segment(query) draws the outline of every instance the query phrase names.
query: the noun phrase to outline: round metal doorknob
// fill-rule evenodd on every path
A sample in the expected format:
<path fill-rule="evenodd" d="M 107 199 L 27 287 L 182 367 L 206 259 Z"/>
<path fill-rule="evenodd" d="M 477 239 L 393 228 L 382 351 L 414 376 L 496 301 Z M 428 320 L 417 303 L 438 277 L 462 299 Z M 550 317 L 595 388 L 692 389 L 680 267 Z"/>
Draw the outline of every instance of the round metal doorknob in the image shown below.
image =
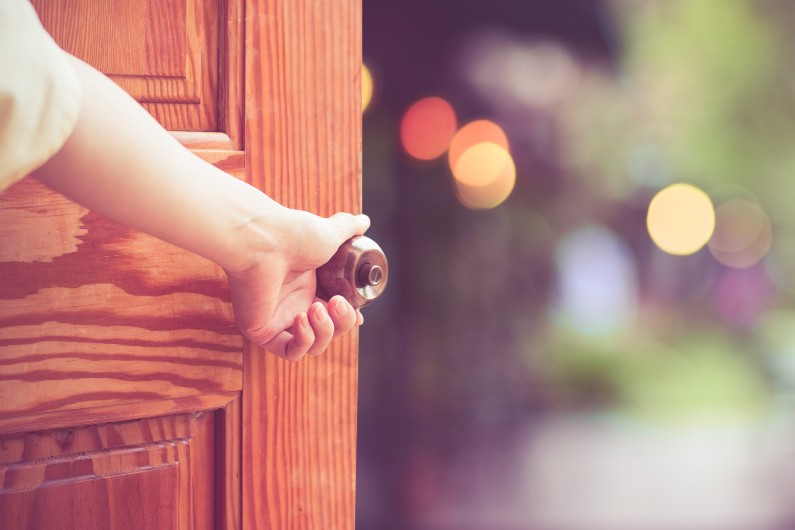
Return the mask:
<path fill-rule="evenodd" d="M 326 264 L 317 269 L 318 297 L 327 300 L 336 295 L 341 295 L 355 308 L 361 308 L 377 299 L 384 292 L 388 278 L 388 265 L 386 257 L 380 247 L 370 238 L 363 236 L 355 236 L 344 243 Z"/>

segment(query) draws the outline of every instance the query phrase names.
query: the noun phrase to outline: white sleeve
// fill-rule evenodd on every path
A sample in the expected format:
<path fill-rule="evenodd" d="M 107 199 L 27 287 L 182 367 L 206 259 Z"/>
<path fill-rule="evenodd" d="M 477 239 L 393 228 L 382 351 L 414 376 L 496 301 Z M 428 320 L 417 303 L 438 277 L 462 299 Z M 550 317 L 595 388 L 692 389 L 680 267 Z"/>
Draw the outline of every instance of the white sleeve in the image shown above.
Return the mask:
<path fill-rule="evenodd" d="M 82 95 L 80 83 L 64 51 L 59 48 L 42 26 L 31 4 L 26 0 L 0 0 L 0 192 L 44 163 L 62 147 L 73 130 L 79 116 Z"/>

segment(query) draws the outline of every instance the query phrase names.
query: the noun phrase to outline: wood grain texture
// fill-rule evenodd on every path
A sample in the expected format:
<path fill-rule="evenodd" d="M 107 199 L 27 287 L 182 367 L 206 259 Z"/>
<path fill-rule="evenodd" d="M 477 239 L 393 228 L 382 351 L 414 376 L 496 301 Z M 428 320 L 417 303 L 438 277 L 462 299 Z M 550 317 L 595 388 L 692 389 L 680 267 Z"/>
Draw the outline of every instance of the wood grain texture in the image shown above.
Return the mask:
<path fill-rule="evenodd" d="M 218 92 L 220 32 L 226 21 L 225 3 L 218 0 L 137 0 L 122 2 L 108 2 L 101 0 L 32 0 L 42 23 L 61 47 L 105 73 L 146 107 L 163 126 L 171 130 L 216 131 L 219 126 Z"/>
<path fill-rule="evenodd" d="M 243 420 L 243 497 L 244 529 L 353 529 L 355 513 L 355 464 L 357 393 L 357 336 L 355 332 L 335 341 L 332 347 L 319 358 L 308 358 L 297 364 L 289 364 L 253 348 L 246 358 L 245 402 Z"/>
<path fill-rule="evenodd" d="M 250 181 L 284 204 L 326 215 L 341 210 L 360 211 L 361 110 L 360 105 L 361 36 L 361 6 L 358 0 L 247 0 L 246 7 L 246 107 L 246 174 Z M 325 355 L 291 364 L 251 347 L 245 357 L 243 419 L 243 528 L 262 530 L 314 529 L 337 530 L 354 528 L 357 373 L 357 337 L 354 333 L 336 340 Z"/>
<path fill-rule="evenodd" d="M 63 48 L 93 65 L 108 75 L 183 77 L 186 72 L 185 56 L 189 52 L 187 19 L 189 2 L 185 0 L 133 0 L 125 2 L 104 2 L 96 0 L 30 0 L 38 13 L 43 25 Z"/>
<path fill-rule="evenodd" d="M 3 530 L 64 528 L 133 530 L 142 529 L 215 529 L 214 485 L 216 480 L 215 453 L 216 413 L 207 412 L 106 425 L 64 429 L 0 438 L 0 526 Z"/>
<path fill-rule="evenodd" d="M 245 89 L 244 81 L 245 61 L 246 54 L 244 32 L 244 0 L 219 0 L 221 5 L 220 12 L 226 16 L 225 25 L 221 16 L 221 29 L 219 36 L 220 58 L 218 66 L 218 117 L 219 125 L 218 130 L 228 135 L 231 140 L 231 146 L 223 149 L 231 149 L 242 150 L 244 146 L 244 121 Z"/>
<path fill-rule="evenodd" d="M 242 383 L 242 339 L 236 329 L 224 273 L 214 264 L 157 239 L 118 225 L 69 201 L 32 179 L 25 179 L 0 195 L 0 390 L 0 418 L 55 411 L 240 390 Z"/>
<path fill-rule="evenodd" d="M 236 529 L 241 527 L 241 404 L 243 340 L 235 327 L 225 277 L 217 266 L 156 239 L 111 222 L 76 205 L 29 178 L 0 194 L 0 528 Z M 238 178 L 246 178 L 243 145 L 243 4 L 237 0 L 131 0 L 123 3 L 98 0 L 32 0 L 44 23 L 62 46 L 107 73 L 170 130 L 175 136 L 198 156 Z"/>
<path fill-rule="evenodd" d="M 241 399 L 236 398 L 216 412 L 217 431 L 216 442 L 216 464 L 218 471 L 218 477 L 216 483 L 216 501 L 217 518 L 216 529 L 221 530 L 237 530 L 241 528 L 242 503 L 241 495 Z"/>
<path fill-rule="evenodd" d="M 351 529 L 354 525 L 357 370 L 356 333 L 339 338 L 324 356 L 293 364 L 252 348 L 242 355 L 242 341 L 234 326 L 223 273 L 215 266 L 161 242 L 109 222 L 74 205 L 32 181 L 24 181 L 0 196 L 0 420 L 0 432 L 19 434 L 0 436 L 1 487 L 8 488 L 0 502 L 0 527 L 173 528 Z M 204 159 L 255 184 L 284 204 L 322 214 L 360 210 L 361 142 L 360 106 L 361 8 L 358 0 L 184 0 L 186 56 L 198 48 L 200 61 L 220 57 L 215 67 L 186 59 L 183 73 L 171 76 L 180 66 L 167 57 L 160 65 L 143 64 L 148 74 L 114 74 L 169 129 L 221 132 L 180 138 Z M 53 10 L 52 22 L 100 47 L 91 18 L 83 16 L 85 7 L 103 3 L 106 9 L 136 10 L 142 5 L 179 16 L 183 0 L 135 0 L 121 7 L 95 0 L 37 0 L 37 8 Z M 217 103 L 214 127 L 196 126 L 190 110 L 192 87 L 170 84 L 182 74 L 186 80 L 201 70 L 200 90 L 212 83 Z M 196 44 L 211 25 L 218 30 L 210 45 Z M 158 418 L 177 411 L 209 409 L 218 411 Z M 152 20 L 148 11 L 146 21 L 166 31 L 169 20 Z M 141 417 L 154 418 L 127 423 L 97 424 Z M 204 424 L 199 435 L 189 427 L 192 421 Z M 37 427 L 55 430 L 32 434 Z M 112 470 L 104 477 L 95 470 Z"/>
<path fill-rule="evenodd" d="M 240 400 L 240 392 L 224 392 L 222 393 L 200 394 L 178 398 L 135 402 L 125 402 L 120 404 L 71 410 L 59 410 L 23 416 L 13 416 L 0 419 L 0 436 L 18 435 L 26 432 L 57 429 L 66 425 L 74 427 L 123 421 L 128 421 L 136 419 L 198 412 L 206 410 L 225 409 L 231 406 L 231 402 Z"/>

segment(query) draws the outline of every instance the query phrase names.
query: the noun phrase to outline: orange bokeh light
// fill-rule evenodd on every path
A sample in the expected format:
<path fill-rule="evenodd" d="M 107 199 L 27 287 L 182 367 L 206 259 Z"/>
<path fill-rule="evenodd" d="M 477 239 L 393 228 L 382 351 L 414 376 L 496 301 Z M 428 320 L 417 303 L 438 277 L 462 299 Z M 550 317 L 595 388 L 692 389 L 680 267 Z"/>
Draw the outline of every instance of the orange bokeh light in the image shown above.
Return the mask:
<path fill-rule="evenodd" d="M 449 146 L 457 127 L 457 121 L 455 113 L 451 105 L 445 100 L 439 97 L 427 97 L 416 102 L 408 108 L 404 115 L 401 123 L 400 134 L 402 144 L 406 152 L 417 159 L 426 160 L 431 160 L 443 155 Z"/>
<path fill-rule="evenodd" d="M 488 120 L 476 120 L 465 125 L 456 133 L 451 142 L 449 147 L 448 158 L 451 171 L 455 173 L 459 160 L 464 153 L 475 145 L 487 143 L 495 144 L 504 150 L 509 152 L 509 146 L 506 134 L 500 126 L 493 122 Z"/>
<path fill-rule="evenodd" d="M 513 190 L 516 180 L 516 170 L 514 162 L 508 151 L 501 146 L 491 142 L 485 142 L 474 145 L 462 153 L 457 162 L 453 172 L 457 195 L 460 202 L 471 209 L 489 209 L 497 206 L 506 200 Z"/>

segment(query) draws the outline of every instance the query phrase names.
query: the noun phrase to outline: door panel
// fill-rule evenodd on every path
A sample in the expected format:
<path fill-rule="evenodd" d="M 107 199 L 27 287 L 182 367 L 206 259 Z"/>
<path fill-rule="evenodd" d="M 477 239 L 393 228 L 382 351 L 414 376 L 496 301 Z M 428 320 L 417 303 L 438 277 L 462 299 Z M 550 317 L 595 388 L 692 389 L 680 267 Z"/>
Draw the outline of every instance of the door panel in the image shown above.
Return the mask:
<path fill-rule="evenodd" d="M 58 529 L 63 528 L 100 529 L 149 529 L 176 528 L 210 529 L 215 527 L 216 441 L 216 412 L 205 412 L 114 424 L 65 429 L 3 437 L 0 442 L 0 528 Z"/>
<path fill-rule="evenodd" d="M 51 528 L 187 529 L 240 529 L 240 391 L 242 387 L 243 341 L 235 325 L 225 275 L 219 267 L 199 257 L 91 213 L 29 178 L 0 194 L 0 527 L 4 530 Z M 245 178 L 242 140 L 240 6 L 236 1 L 136 0 L 122 4 L 87 0 L 33 1 L 46 27 L 61 45 L 108 74 L 199 156 L 238 178 Z"/>
<path fill-rule="evenodd" d="M 0 418 L 41 412 L 108 405 L 116 403 L 239 390 L 242 382 L 242 339 L 236 329 L 224 275 L 217 266 L 159 240 L 111 222 L 80 207 L 32 179 L 25 179 L 0 195 L 0 239 L 14 243 L 0 245 Z"/>
<path fill-rule="evenodd" d="M 217 91 L 220 21 L 225 20 L 216 0 L 133 0 L 122 2 L 109 2 L 102 0 L 32 0 L 44 26 L 64 49 L 94 66 L 119 84 L 148 109 L 167 129 L 190 131 L 216 131 L 218 126 Z"/>

